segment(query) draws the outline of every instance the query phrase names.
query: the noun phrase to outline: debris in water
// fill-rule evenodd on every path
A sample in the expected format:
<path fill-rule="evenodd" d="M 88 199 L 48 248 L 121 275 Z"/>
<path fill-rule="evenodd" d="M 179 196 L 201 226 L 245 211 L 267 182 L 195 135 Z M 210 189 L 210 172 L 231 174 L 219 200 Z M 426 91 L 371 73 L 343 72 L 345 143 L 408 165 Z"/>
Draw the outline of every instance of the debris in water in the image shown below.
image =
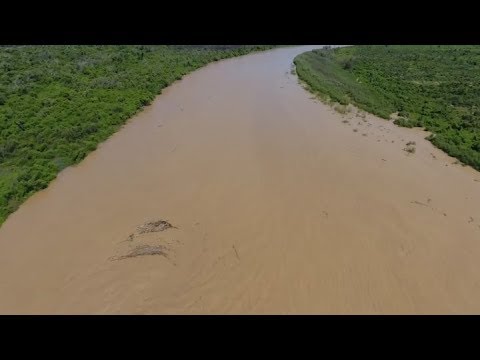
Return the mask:
<path fill-rule="evenodd" d="M 408 153 L 413 154 L 416 152 L 416 148 L 412 145 L 408 145 L 407 147 L 403 149 L 404 151 Z"/>
<path fill-rule="evenodd" d="M 428 207 L 428 205 L 424 203 L 417 201 L 411 201 L 411 203 L 424 206 Z"/>
<path fill-rule="evenodd" d="M 137 233 L 140 234 L 156 232 L 158 232 L 166 230 L 170 228 L 177 228 L 173 226 L 168 222 L 164 220 L 159 220 L 157 221 L 147 222 L 141 226 L 137 227 Z"/>
<path fill-rule="evenodd" d="M 132 258 L 140 256 L 153 255 L 160 255 L 165 257 L 168 258 L 165 247 L 160 245 L 155 246 L 149 245 L 140 245 L 136 247 L 131 251 L 131 252 L 126 255 L 121 256 L 117 256 L 110 258 L 111 261 L 124 260 L 122 259 Z"/>
<path fill-rule="evenodd" d="M 235 245 L 232 246 L 235 252 L 237 258 L 240 262 L 240 260 L 236 247 L 235 249 Z"/>

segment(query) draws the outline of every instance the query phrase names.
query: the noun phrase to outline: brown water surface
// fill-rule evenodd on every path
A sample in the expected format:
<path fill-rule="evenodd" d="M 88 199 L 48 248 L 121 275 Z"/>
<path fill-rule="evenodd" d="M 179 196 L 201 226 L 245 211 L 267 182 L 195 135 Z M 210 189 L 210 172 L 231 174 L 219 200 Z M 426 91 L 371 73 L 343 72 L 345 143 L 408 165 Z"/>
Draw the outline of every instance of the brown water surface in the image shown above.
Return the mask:
<path fill-rule="evenodd" d="M 145 314 L 226 313 L 480 313 L 480 174 L 470 168 L 452 164 L 454 160 L 432 146 L 421 130 L 400 128 L 387 121 L 353 113 L 342 116 L 312 98 L 290 72 L 293 57 L 313 47 L 297 47 L 278 49 L 214 63 L 191 74 L 167 89 L 147 108 L 76 167 L 64 170 L 49 188 L 34 195 L 0 227 L 0 313 L 140 313 Z M 135 236 L 137 225 L 163 218 L 178 228 Z M 121 258 L 137 247 L 149 245 L 164 248 L 158 255 Z M 409 154 L 403 150 L 409 141 L 416 141 L 416 153 Z"/>

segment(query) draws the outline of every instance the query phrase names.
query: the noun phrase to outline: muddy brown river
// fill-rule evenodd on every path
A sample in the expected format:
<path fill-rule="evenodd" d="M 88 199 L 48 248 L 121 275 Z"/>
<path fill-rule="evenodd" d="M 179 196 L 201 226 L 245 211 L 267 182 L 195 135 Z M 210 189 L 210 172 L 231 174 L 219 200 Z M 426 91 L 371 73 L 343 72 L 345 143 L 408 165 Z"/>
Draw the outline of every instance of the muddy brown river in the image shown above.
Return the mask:
<path fill-rule="evenodd" d="M 313 98 L 290 72 L 294 56 L 314 47 L 290 47 L 253 54 L 208 65 L 169 87 L 150 105 L 77 166 L 64 170 L 49 188 L 33 196 L 0 227 L 0 313 L 37 314 L 375 314 L 480 313 L 480 173 L 460 165 L 426 141 L 424 131 L 395 127 L 391 122 L 353 112 L 343 116 Z M 166 220 L 175 227 L 143 234 L 137 227 L 156 220 Z M 414 155 L 403 150 L 409 141 L 417 142 Z M 162 249 L 150 256 L 147 249 Z"/>

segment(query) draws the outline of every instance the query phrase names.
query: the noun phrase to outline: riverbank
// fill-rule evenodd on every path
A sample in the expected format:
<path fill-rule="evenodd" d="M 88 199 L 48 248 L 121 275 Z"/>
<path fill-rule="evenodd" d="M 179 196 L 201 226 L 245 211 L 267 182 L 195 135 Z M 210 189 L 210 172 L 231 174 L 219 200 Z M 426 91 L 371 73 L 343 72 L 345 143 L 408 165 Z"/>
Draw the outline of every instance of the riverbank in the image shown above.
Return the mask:
<path fill-rule="evenodd" d="M 352 112 L 342 115 L 317 100 L 298 84 L 298 78 L 291 74 L 292 61 L 298 54 L 311 50 L 314 46 L 271 50 L 209 64 L 168 87 L 153 102 L 75 167 L 68 168 L 46 189 L 34 194 L 0 227 L 0 313 L 109 314 L 392 314 L 476 313 L 480 311 L 480 241 L 480 176 L 473 169 L 452 164 L 455 160 L 433 146 L 422 131 L 400 127 L 371 115 Z M 415 142 L 415 154 L 405 151 L 408 142 Z"/>
<path fill-rule="evenodd" d="M 416 127 L 424 128 L 431 133 L 428 139 L 436 146 L 465 164 L 480 171 L 480 96 L 480 67 L 480 46 L 400 46 L 353 46 L 345 48 L 316 50 L 299 55 L 295 60 L 299 77 L 308 85 L 310 90 L 326 100 L 336 104 L 336 109 L 344 113 L 346 105 L 351 104 L 385 119 L 394 119 L 397 125 L 411 128 Z"/>
<path fill-rule="evenodd" d="M 61 170 L 80 161 L 116 131 L 130 118 L 153 100 L 164 88 L 188 73 L 210 62 L 271 48 L 267 46 L 198 45 L 194 46 L 8 46 L 0 48 L 0 140 L 0 226 L 10 213 L 14 212 L 24 200 L 39 190 L 46 188 Z"/>

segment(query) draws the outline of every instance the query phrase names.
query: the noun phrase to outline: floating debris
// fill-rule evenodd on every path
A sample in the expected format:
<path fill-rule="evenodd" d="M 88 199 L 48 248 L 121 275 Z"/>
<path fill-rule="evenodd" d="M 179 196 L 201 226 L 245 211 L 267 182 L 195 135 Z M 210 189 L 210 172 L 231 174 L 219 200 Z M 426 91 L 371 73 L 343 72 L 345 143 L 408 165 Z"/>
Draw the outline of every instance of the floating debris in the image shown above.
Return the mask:
<path fill-rule="evenodd" d="M 136 247 L 135 247 L 132 251 L 125 255 L 121 256 L 117 256 L 110 258 L 111 261 L 124 260 L 122 259 L 132 258 L 140 256 L 155 255 L 160 255 L 165 257 L 168 258 L 167 252 L 165 247 L 160 245 L 153 246 L 151 245 L 140 245 Z"/>
<path fill-rule="evenodd" d="M 239 256 L 236 248 L 234 244 L 232 246 L 235 252 L 237 258 L 240 262 L 240 257 Z"/>
<path fill-rule="evenodd" d="M 424 206 L 429 207 L 427 204 L 417 201 L 411 201 L 411 203 Z"/>
<path fill-rule="evenodd" d="M 160 220 L 156 221 L 148 222 L 138 227 L 137 228 L 137 233 L 140 234 L 156 232 L 158 232 L 166 230 L 170 228 L 177 228 L 173 226 L 168 222 L 164 220 Z"/>
<path fill-rule="evenodd" d="M 407 146 L 407 147 L 402 150 L 406 151 L 407 153 L 414 154 L 416 152 L 416 148 L 414 146 L 410 145 Z"/>

